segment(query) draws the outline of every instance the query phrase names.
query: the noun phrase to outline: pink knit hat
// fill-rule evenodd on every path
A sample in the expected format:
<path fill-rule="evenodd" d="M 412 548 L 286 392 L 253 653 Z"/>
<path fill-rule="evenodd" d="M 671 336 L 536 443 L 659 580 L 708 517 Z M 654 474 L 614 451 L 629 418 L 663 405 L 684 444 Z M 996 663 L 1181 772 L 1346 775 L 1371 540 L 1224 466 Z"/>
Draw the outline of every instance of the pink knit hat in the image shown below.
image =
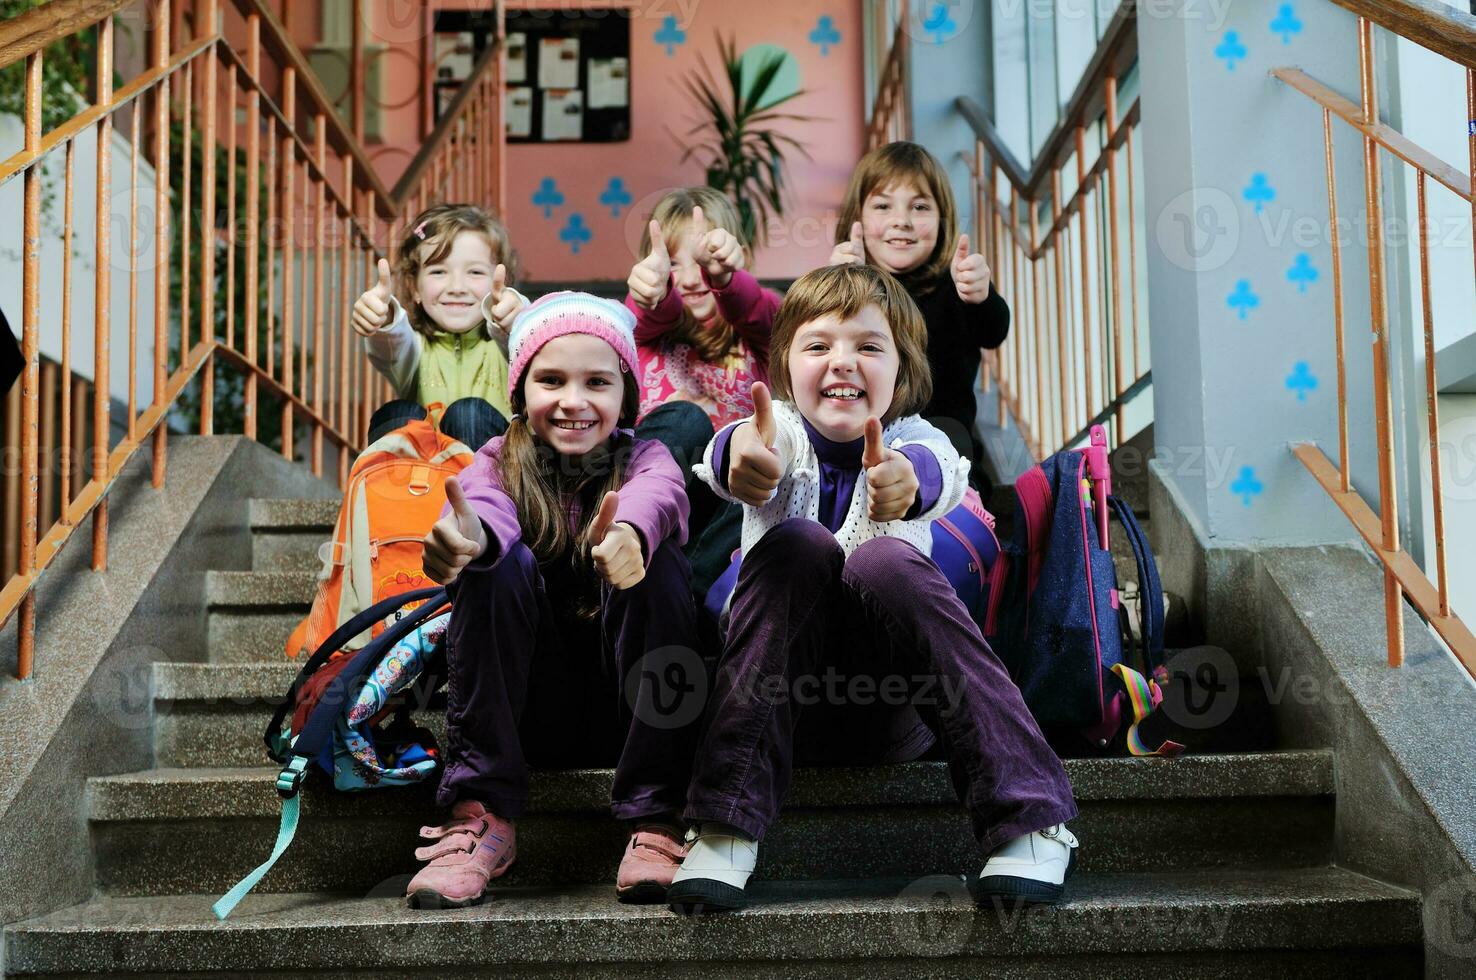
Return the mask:
<path fill-rule="evenodd" d="M 545 295 L 525 308 L 514 321 L 509 337 L 509 392 L 515 393 L 527 366 L 545 344 L 556 337 L 573 333 L 591 334 L 607 342 L 619 356 L 625 369 L 634 377 L 639 377 L 639 363 L 634 339 L 635 317 L 623 304 L 582 292 L 560 291 Z"/>

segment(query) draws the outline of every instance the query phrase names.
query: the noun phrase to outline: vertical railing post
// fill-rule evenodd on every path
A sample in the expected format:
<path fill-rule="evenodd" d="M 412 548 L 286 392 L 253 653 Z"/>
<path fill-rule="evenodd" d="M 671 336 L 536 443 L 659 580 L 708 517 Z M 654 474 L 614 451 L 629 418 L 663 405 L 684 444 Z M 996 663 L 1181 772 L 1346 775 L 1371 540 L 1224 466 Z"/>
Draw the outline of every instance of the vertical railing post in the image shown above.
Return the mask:
<path fill-rule="evenodd" d="M 37 159 L 23 172 L 23 272 L 21 411 L 21 501 L 19 575 L 30 575 L 36 564 L 39 448 L 38 415 L 40 300 L 40 208 L 42 165 Z M 26 57 L 24 84 L 24 136 L 26 152 L 34 156 L 40 152 L 43 55 L 39 50 Z M 17 676 L 24 681 L 32 674 L 35 642 L 35 592 L 28 590 L 20 608 Z"/>
<path fill-rule="evenodd" d="M 155 153 L 155 220 L 153 405 L 162 411 L 166 393 L 170 278 L 169 251 L 170 216 L 169 175 L 169 105 L 170 77 L 165 75 L 159 79 L 155 92 Z M 154 0 L 154 67 L 161 71 L 167 67 L 170 50 L 169 24 L 171 0 Z M 157 421 L 153 439 L 152 486 L 161 489 L 165 480 L 168 424 L 165 416 Z"/>
<path fill-rule="evenodd" d="M 1398 499 L 1394 460 L 1389 327 L 1385 281 L 1379 144 L 1366 128 L 1364 138 L 1365 198 L 1368 217 L 1367 239 L 1373 340 L 1373 364 L 1382 546 L 1389 555 L 1399 550 Z M 1374 59 L 1373 23 L 1366 18 L 1360 18 L 1360 61 L 1363 119 L 1368 130 L 1379 123 L 1379 111 Z M 1384 584 L 1388 661 L 1391 666 L 1402 666 L 1404 651 L 1402 608 L 1402 589 L 1390 566 L 1384 562 Z"/>
<path fill-rule="evenodd" d="M 71 281 L 74 197 L 73 192 L 75 141 L 69 138 L 65 143 L 63 242 L 61 293 L 61 338 L 62 348 L 60 374 L 61 378 L 60 419 L 61 453 L 58 461 L 60 485 L 60 519 L 63 524 L 70 526 L 67 512 L 71 501 L 73 457 L 71 404 L 72 400 L 71 327 Z"/>
<path fill-rule="evenodd" d="M 258 341 L 257 337 L 259 300 L 260 122 L 260 95 L 258 87 L 260 76 L 260 15 L 252 12 L 247 19 L 247 72 L 250 77 L 246 109 L 247 143 L 246 147 L 245 296 L 243 327 L 245 334 L 245 355 L 252 367 L 256 367 Z M 257 374 L 248 369 L 244 374 L 244 436 L 254 441 L 257 436 Z"/>
<path fill-rule="evenodd" d="M 1076 193 L 1081 202 L 1077 212 L 1080 224 L 1080 254 L 1082 313 L 1081 326 L 1085 390 L 1085 405 L 1084 420 L 1089 422 L 1095 413 L 1095 399 L 1091 305 L 1091 292 L 1088 232 L 1088 217 L 1086 203 L 1085 125 L 1078 123 L 1075 133 L 1076 163 L 1078 180 Z"/>
<path fill-rule="evenodd" d="M 352 131 L 355 141 L 362 145 L 365 137 L 364 91 L 365 87 L 363 0 L 352 0 L 350 80 L 351 122 Z"/>
<path fill-rule="evenodd" d="M 1342 492 L 1347 493 L 1351 488 L 1351 464 L 1349 444 L 1344 312 L 1342 292 L 1342 267 L 1340 234 L 1336 231 L 1339 227 L 1331 115 L 1330 109 L 1323 109 L 1323 122 L 1325 149 L 1325 165 L 1329 204 L 1330 228 L 1334 230 L 1330 237 L 1331 245 L 1332 278 L 1339 415 L 1339 466 Z"/>
<path fill-rule="evenodd" d="M 315 152 L 318 175 L 315 205 L 315 230 L 313 239 L 314 259 L 313 336 L 313 377 L 311 406 L 315 414 L 311 451 L 311 462 L 313 475 L 322 475 L 324 354 L 324 251 L 327 165 L 326 158 L 326 118 L 320 113 L 314 116 Z"/>
<path fill-rule="evenodd" d="M 283 215 L 283 296 L 281 385 L 289 397 L 283 406 L 281 425 L 282 456 L 289 461 L 294 459 L 294 411 L 290 401 L 293 391 L 295 357 L 294 314 L 296 307 L 294 296 L 297 274 L 295 251 L 296 226 L 299 215 L 294 198 L 294 180 L 296 169 L 296 72 L 292 67 L 286 67 L 282 76 L 282 106 L 287 125 L 284 131 L 280 159 L 281 196 Z"/>
<path fill-rule="evenodd" d="M 1114 415 L 1115 441 L 1119 446 L 1125 441 L 1123 393 L 1126 387 L 1122 354 L 1122 337 L 1121 267 L 1119 247 L 1117 173 L 1115 141 L 1117 134 L 1117 78 L 1109 73 L 1106 79 L 1106 110 L 1107 138 L 1104 150 L 1107 154 L 1108 190 L 1108 219 L 1106 231 L 1109 237 L 1111 314 L 1112 318 L 1112 367 L 1114 386 L 1113 401 L 1116 406 Z"/>
<path fill-rule="evenodd" d="M 111 152 L 96 152 L 94 331 L 94 382 L 92 479 L 106 481 L 110 443 L 110 373 L 111 275 L 113 257 L 111 253 Z M 113 20 L 110 15 L 98 23 L 95 89 L 99 106 L 112 103 L 112 64 Z M 108 502 L 104 496 L 97 504 L 92 516 L 92 569 L 99 572 L 107 568 Z M 111 113 L 103 113 L 97 125 L 97 148 L 111 147 L 114 118 Z"/>
<path fill-rule="evenodd" d="M 201 308 L 200 330 L 202 341 L 214 342 L 217 336 L 215 316 L 215 262 L 217 242 L 215 218 L 216 196 L 216 140 L 218 116 L 218 87 L 217 66 L 220 55 L 214 48 L 205 53 L 205 73 L 202 96 L 203 121 L 202 130 L 202 185 L 201 202 L 202 214 L 200 280 Z M 203 367 L 200 392 L 200 428 L 202 436 L 213 434 L 213 417 L 215 360 L 212 348 Z M 216 32 L 216 0 L 201 0 L 199 12 L 206 25 L 205 33 L 214 36 Z"/>
<path fill-rule="evenodd" d="M 1060 350 L 1060 362 L 1062 385 L 1061 407 L 1063 422 L 1061 437 L 1062 444 L 1074 434 L 1076 389 L 1072 368 L 1074 364 L 1074 351 L 1071 345 L 1067 308 L 1065 261 L 1068 242 L 1064 227 L 1060 225 L 1062 185 L 1060 167 L 1052 169 L 1052 234 L 1055 277 L 1056 313 Z"/>

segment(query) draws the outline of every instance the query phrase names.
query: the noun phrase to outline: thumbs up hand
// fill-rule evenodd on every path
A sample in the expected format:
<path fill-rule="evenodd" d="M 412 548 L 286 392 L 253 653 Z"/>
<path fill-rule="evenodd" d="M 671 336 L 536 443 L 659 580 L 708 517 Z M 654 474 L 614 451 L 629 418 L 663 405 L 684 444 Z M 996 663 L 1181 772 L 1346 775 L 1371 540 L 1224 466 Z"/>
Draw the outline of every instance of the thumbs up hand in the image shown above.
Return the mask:
<path fill-rule="evenodd" d="M 766 385 L 756 381 L 751 388 L 754 410 L 752 418 L 734 429 L 729 446 L 728 490 L 733 496 L 747 505 L 760 506 L 768 502 L 772 493 L 777 487 L 783 471 L 782 460 L 774 448 L 777 433 L 770 396 Z"/>
<path fill-rule="evenodd" d="M 830 265 L 852 264 L 865 265 L 866 256 L 861 222 L 857 221 L 852 224 L 848 241 L 839 243 L 834 247 L 829 261 Z"/>
<path fill-rule="evenodd" d="M 628 291 L 638 306 L 648 310 L 655 309 L 665 297 L 670 286 L 671 260 L 659 222 L 651 220 L 648 228 L 652 251 L 646 258 L 633 267 L 627 281 Z"/>
<path fill-rule="evenodd" d="M 883 446 L 881 423 L 875 416 L 866 420 L 862 462 L 868 490 L 868 516 L 873 521 L 879 523 L 902 519 L 915 501 L 920 485 L 911 462 L 904 453 Z"/>
<path fill-rule="evenodd" d="M 724 289 L 730 282 L 734 271 L 743 265 L 744 257 L 741 243 L 730 231 L 719 227 L 709 227 L 700 206 L 695 206 L 692 215 L 693 230 L 698 242 L 696 253 L 697 260 L 702 263 L 710 285 L 718 289 Z"/>
<path fill-rule="evenodd" d="M 463 568 L 486 550 L 488 543 L 487 532 L 481 520 L 468 502 L 457 478 L 447 477 L 445 487 L 448 501 L 452 509 L 438 520 L 423 540 L 423 568 L 428 578 L 440 584 L 447 584 L 456 579 Z"/>
<path fill-rule="evenodd" d="M 603 498 L 599 509 L 590 523 L 588 534 L 594 568 L 603 580 L 615 589 L 628 589 L 642 581 L 646 573 L 639 536 L 632 526 L 624 522 L 614 523 L 619 501 L 619 492 L 609 491 Z"/>
<path fill-rule="evenodd" d="M 506 265 L 499 263 L 494 270 L 491 291 L 482 299 L 482 307 L 485 319 L 504 335 L 510 334 L 512 324 L 525 305 L 524 299 L 516 290 L 506 287 L 507 272 Z"/>
<path fill-rule="evenodd" d="M 390 268 L 387 259 L 378 259 L 378 282 L 358 298 L 353 306 L 351 320 L 354 330 L 362 336 L 368 336 L 378 332 L 388 326 L 391 321 L 392 300 L 393 294 L 390 277 Z"/>
<path fill-rule="evenodd" d="M 992 273 L 981 253 L 969 253 L 969 236 L 965 234 L 959 237 L 958 246 L 950 266 L 952 276 L 958 295 L 963 302 L 971 304 L 983 303 L 988 295 Z"/>

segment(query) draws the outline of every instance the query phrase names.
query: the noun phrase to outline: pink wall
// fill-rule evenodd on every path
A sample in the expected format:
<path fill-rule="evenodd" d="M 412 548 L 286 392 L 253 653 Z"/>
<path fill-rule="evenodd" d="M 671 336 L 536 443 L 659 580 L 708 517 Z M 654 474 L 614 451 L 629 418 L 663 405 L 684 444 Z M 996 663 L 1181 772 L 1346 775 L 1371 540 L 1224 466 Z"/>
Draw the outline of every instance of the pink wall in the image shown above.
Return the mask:
<path fill-rule="evenodd" d="M 665 188 L 703 181 L 703 169 L 694 161 L 678 166 L 681 150 L 671 133 L 685 133 L 693 116 L 680 81 L 704 57 L 716 68 L 715 32 L 734 35 L 740 52 L 759 42 L 782 46 L 796 58 L 807 95 L 788 104 L 795 112 L 820 118 L 808 124 L 791 124 L 787 131 L 807 146 L 814 160 L 790 153 L 790 197 L 784 221 L 771 230 L 771 245 L 757 254 L 756 270 L 761 276 L 793 277 L 823 263 L 829 254 L 836 210 L 853 166 L 864 146 L 860 0 L 800 4 L 789 0 L 635 0 L 605 4 L 631 7 L 632 139 L 621 143 L 510 145 L 508 153 L 508 222 L 522 259 L 525 280 L 625 279 L 646 214 Z M 403 51 L 387 57 L 385 103 L 403 102 L 419 84 L 410 54 L 418 52 L 423 30 L 405 0 L 380 0 L 374 4 L 369 43 L 389 43 Z M 388 145 L 374 155 L 387 185 L 396 179 L 416 147 L 413 135 L 420 123 L 419 102 L 386 111 Z M 564 202 L 548 216 L 531 199 L 545 177 L 553 177 Z M 617 215 L 599 200 L 613 178 L 619 178 L 633 201 Z M 576 213 L 591 234 L 577 252 L 559 236 Z M 825 15 L 840 38 L 825 53 L 809 38 Z M 670 15 L 686 39 L 668 51 L 655 37 Z M 464 0 L 460 3 L 437 2 L 439 8 L 486 9 L 485 0 Z M 306 11 L 294 12 L 294 33 L 317 26 L 304 23 Z M 539 7 L 569 7 L 569 0 L 536 0 Z"/>
<path fill-rule="evenodd" d="M 760 276 L 794 277 L 825 262 L 830 250 L 836 211 L 852 168 L 864 145 L 860 0 L 797 3 L 790 0 L 606 0 L 598 5 L 630 8 L 632 139 L 619 143 L 516 144 L 508 146 L 508 220 L 527 280 L 625 279 L 646 214 L 666 188 L 704 181 L 702 168 L 694 161 L 678 166 L 682 150 L 671 133 L 685 134 L 695 117 L 680 80 L 704 58 L 717 69 L 716 32 L 734 36 L 739 52 L 760 43 L 782 46 L 796 58 L 805 95 L 785 108 L 818 119 L 785 129 L 809 149 L 812 161 L 791 152 L 786 217 L 771 229 L 770 245 L 756 255 L 756 271 Z M 391 188 L 417 149 L 425 127 L 420 95 L 422 49 L 429 21 L 421 0 L 368 0 L 371 20 L 365 43 L 390 49 L 378 57 L 383 75 L 384 142 L 368 146 L 383 181 Z M 318 4 L 292 3 L 289 29 L 302 48 L 309 51 L 321 36 Z M 552 177 L 564 202 L 548 214 L 531 200 L 543 180 Z M 613 178 L 619 178 L 632 201 L 618 213 L 599 201 Z M 576 252 L 560 236 L 574 214 L 591 235 Z M 826 15 L 839 40 L 823 49 L 809 38 Z M 670 50 L 655 38 L 670 16 L 685 39 Z M 488 0 L 431 0 L 431 8 L 487 10 Z M 573 0 L 535 0 L 519 5 L 564 9 L 574 6 Z"/>

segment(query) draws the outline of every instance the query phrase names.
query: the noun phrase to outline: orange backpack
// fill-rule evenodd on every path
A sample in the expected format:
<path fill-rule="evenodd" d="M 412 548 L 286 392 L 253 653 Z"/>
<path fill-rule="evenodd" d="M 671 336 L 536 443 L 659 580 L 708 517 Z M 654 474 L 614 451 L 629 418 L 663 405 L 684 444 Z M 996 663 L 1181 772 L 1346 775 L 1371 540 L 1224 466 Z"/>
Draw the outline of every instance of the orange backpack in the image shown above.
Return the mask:
<path fill-rule="evenodd" d="M 368 446 L 353 463 L 332 539 L 323 546 L 319 587 L 308 616 L 294 629 L 285 646 L 289 659 L 314 652 L 336 629 L 358 613 L 391 596 L 436 584 L 426 580 L 422 568 L 422 540 L 437 520 L 446 501 L 444 481 L 469 466 L 475 455 L 466 445 L 440 433 L 429 419 L 409 422 Z M 380 622 L 343 644 L 342 651 L 358 650 L 383 631 L 388 622 Z M 390 621 L 407 614 L 413 605 L 399 609 Z"/>

